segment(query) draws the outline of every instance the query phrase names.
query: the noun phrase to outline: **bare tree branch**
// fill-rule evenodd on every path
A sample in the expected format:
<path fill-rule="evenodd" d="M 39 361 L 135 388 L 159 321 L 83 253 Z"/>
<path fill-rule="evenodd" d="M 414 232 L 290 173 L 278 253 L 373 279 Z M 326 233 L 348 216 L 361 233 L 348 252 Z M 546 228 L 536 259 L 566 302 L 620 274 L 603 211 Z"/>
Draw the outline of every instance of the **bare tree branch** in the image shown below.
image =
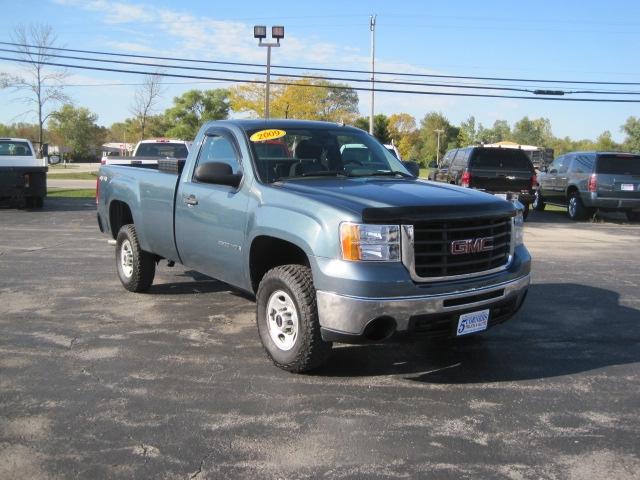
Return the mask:
<path fill-rule="evenodd" d="M 39 130 L 39 136 L 38 140 L 41 148 L 44 141 L 44 124 L 52 109 L 52 104 L 69 102 L 70 98 L 64 93 L 63 82 L 68 75 L 67 70 L 52 70 L 48 67 L 39 63 L 51 60 L 51 47 L 56 46 L 57 38 L 50 25 L 38 24 L 33 24 L 28 26 L 22 25 L 17 26 L 12 37 L 14 42 L 20 44 L 17 48 L 21 53 L 22 58 L 31 61 L 23 69 L 23 77 L 13 77 L 10 82 L 15 89 L 30 92 L 23 99 L 26 103 L 33 104 L 37 113 Z M 29 48 L 25 45 L 35 45 Z M 45 113 L 48 109 L 49 113 Z"/>
<path fill-rule="evenodd" d="M 144 140 L 147 119 L 153 112 L 164 93 L 164 89 L 161 83 L 162 78 L 158 73 L 145 76 L 143 84 L 139 86 L 135 93 L 133 103 L 129 111 L 136 117 L 140 125 L 140 140 Z"/>

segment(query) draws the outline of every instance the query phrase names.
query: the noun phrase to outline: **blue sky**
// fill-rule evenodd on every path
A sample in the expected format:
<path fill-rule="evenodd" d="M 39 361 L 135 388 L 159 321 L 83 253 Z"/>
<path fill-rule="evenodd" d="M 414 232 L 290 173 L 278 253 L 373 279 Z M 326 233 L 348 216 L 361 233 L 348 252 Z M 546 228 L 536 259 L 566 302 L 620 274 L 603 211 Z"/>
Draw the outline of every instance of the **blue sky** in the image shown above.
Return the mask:
<path fill-rule="evenodd" d="M 487 1 L 436 2 L 432 1 L 333 1 L 314 2 L 290 1 L 210 1 L 66 0 L 0 0 L 4 22 L 0 40 L 10 40 L 11 27 L 18 24 L 49 23 L 55 28 L 60 43 L 66 47 L 202 59 L 264 63 L 266 50 L 257 47 L 251 31 L 253 24 L 285 24 L 286 35 L 281 48 L 273 51 L 274 64 L 367 69 L 369 60 L 369 14 L 377 13 L 376 57 L 378 70 L 481 76 L 583 80 L 640 81 L 640 31 L 636 22 L 640 15 L 640 3 L 628 1 L 539 1 L 535 2 Z M 609 129 L 617 140 L 624 138 L 619 128 L 630 115 L 640 116 L 640 104 L 605 104 L 499 99 L 484 99 L 380 93 L 376 97 L 377 113 L 409 112 L 419 120 L 429 111 L 440 111 L 455 124 L 472 115 L 489 127 L 497 118 L 514 122 L 525 116 L 550 118 L 555 135 L 590 139 Z M 140 77 L 135 75 L 70 70 L 68 93 L 77 105 L 86 106 L 99 115 L 99 123 L 105 126 L 128 117 L 135 89 Z M 33 121 L 14 91 L 0 91 L 0 122 Z M 160 111 L 171 103 L 171 98 L 191 88 L 217 88 L 227 83 L 187 83 L 168 79 Z M 19 73 L 17 64 L 0 60 L 0 72 Z M 364 92 L 360 97 L 360 112 L 368 115 L 370 97 Z M 640 91 L 639 87 L 597 87 Z"/>

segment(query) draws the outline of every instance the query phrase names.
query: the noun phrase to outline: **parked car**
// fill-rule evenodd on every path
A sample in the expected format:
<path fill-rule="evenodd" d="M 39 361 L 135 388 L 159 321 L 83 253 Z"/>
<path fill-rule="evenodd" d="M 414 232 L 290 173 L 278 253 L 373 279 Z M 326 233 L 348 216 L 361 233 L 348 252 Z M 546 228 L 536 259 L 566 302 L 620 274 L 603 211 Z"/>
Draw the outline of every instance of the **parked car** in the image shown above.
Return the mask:
<path fill-rule="evenodd" d="M 450 150 L 446 153 L 440 166 L 431 172 L 430 179 L 441 182 L 482 190 L 504 198 L 508 197 L 519 200 L 524 206 L 524 218 L 528 215 L 529 209 L 534 197 L 534 188 L 537 184 L 536 172 L 529 157 L 520 149 L 474 146 Z"/>
<path fill-rule="evenodd" d="M 103 152 L 103 156 L 100 164 L 119 165 L 134 165 L 151 168 L 157 168 L 158 160 L 169 158 L 186 158 L 192 146 L 193 142 L 189 141 L 160 138 L 139 141 L 134 149 L 132 156 L 111 155 L 112 152 Z"/>
<path fill-rule="evenodd" d="M 597 209 L 605 211 L 624 211 L 630 221 L 640 221 L 640 154 L 609 152 L 571 152 L 557 158 L 538 175 L 538 186 L 535 193 L 534 208 L 538 210 L 544 210 L 546 204 L 558 205 L 567 208 L 568 216 L 573 220 L 583 220 L 593 215 Z"/>
<path fill-rule="evenodd" d="M 12 200 L 23 203 L 28 207 L 35 208 L 42 208 L 47 191 L 47 184 L 46 179 L 48 168 L 45 158 L 38 158 L 30 141 L 23 138 L 0 138 L 0 199 L 7 200 Z"/>
<path fill-rule="evenodd" d="M 319 367 L 328 357 L 333 342 L 379 342 L 398 336 L 413 338 L 454 338 L 481 332 L 511 318 L 523 304 L 530 281 L 530 256 L 523 242 L 522 214 L 512 203 L 487 194 L 450 185 L 437 185 L 415 177 L 373 137 L 357 128 L 332 123 L 288 120 L 230 120 L 208 122 L 202 127 L 187 160 L 160 160 L 157 170 L 105 164 L 99 169 L 97 214 L 99 229 L 116 241 L 115 262 L 118 277 L 126 290 L 140 292 L 150 289 L 158 260 L 177 262 L 256 295 L 258 333 L 266 351 L 277 366 L 296 373 Z"/>

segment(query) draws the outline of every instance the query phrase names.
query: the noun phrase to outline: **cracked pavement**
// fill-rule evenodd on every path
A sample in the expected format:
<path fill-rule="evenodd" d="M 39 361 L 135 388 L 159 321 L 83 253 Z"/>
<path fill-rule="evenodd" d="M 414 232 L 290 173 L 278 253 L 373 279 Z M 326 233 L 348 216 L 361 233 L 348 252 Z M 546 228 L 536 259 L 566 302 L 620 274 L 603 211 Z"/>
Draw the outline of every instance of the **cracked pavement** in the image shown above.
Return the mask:
<path fill-rule="evenodd" d="M 637 479 L 640 468 L 640 264 L 640 224 L 629 224 L 613 214 L 592 223 L 571 223 L 558 212 L 534 212 L 526 226 L 526 241 L 534 257 L 533 283 L 523 310 L 512 320 L 482 336 L 455 344 L 409 343 L 367 346 L 337 346 L 327 367 L 311 375 L 291 375 L 272 366 L 261 349 L 255 325 L 255 307 L 252 298 L 210 278 L 184 268 L 161 266 L 149 294 L 126 293 L 116 278 L 113 248 L 98 231 L 92 200 L 48 199 L 44 211 L 0 209 L 0 478 L 64 479 L 103 478 L 392 478 L 575 479 L 592 478 Z"/>

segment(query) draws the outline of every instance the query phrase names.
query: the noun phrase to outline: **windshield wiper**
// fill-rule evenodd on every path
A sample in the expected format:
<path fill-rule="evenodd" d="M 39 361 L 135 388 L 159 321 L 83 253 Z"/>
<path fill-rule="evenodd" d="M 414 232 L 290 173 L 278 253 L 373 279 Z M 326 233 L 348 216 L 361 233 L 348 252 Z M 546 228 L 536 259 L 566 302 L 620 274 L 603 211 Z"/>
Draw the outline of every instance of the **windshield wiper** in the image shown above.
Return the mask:
<path fill-rule="evenodd" d="M 398 171 L 394 171 L 388 170 L 390 171 L 379 171 L 368 174 L 363 176 L 394 176 L 399 175 L 404 178 L 415 178 L 414 176 L 403 172 Z"/>
<path fill-rule="evenodd" d="M 324 176 L 344 176 L 346 177 L 350 176 L 347 172 L 335 170 L 333 171 L 321 171 L 309 172 L 305 172 L 299 175 L 292 177 L 288 177 L 290 178 L 301 177 Z"/>

